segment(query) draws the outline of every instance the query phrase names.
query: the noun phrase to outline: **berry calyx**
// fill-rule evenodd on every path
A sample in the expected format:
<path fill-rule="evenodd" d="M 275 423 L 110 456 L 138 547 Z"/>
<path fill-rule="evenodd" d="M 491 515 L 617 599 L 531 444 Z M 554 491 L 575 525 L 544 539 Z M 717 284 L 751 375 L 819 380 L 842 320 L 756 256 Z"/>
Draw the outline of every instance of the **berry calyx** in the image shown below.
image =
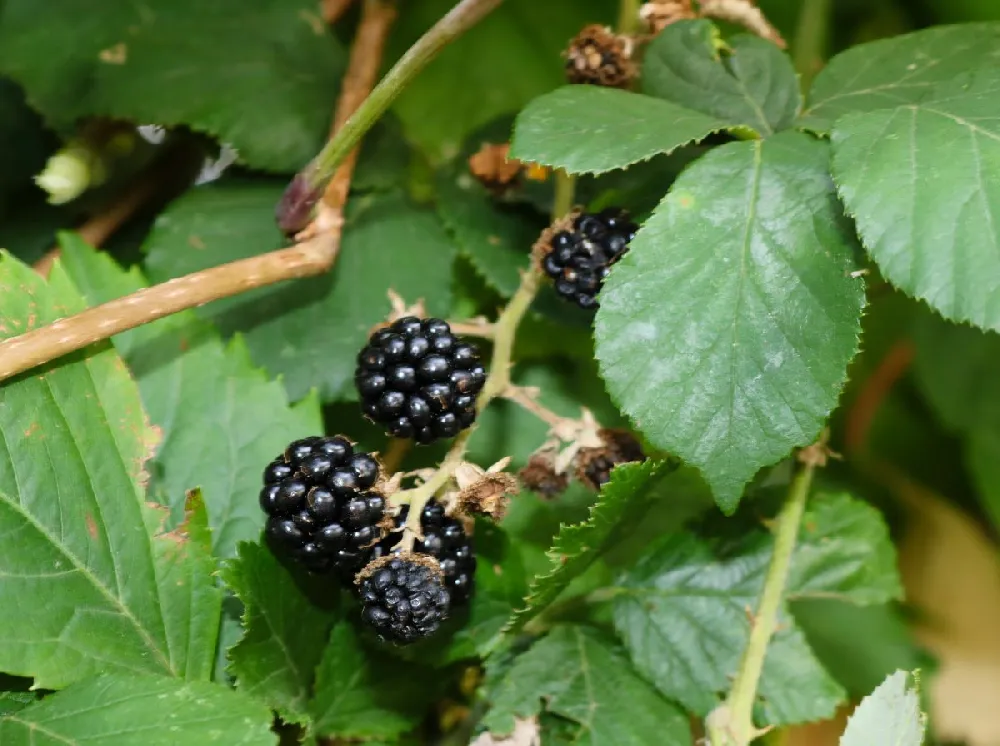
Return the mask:
<path fill-rule="evenodd" d="M 375 332 L 358 355 L 355 381 L 366 418 L 384 426 L 390 435 L 424 444 L 443 438 L 453 437 L 474 423 L 476 416 L 476 398 L 484 386 L 487 375 L 476 346 L 457 338 L 446 321 L 434 318 L 422 319 L 407 315 L 386 328 Z"/>
<path fill-rule="evenodd" d="M 312 572 L 324 573 L 336 570 L 355 572 L 366 560 L 371 547 L 384 536 L 382 524 L 386 505 L 385 497 L 375 489 L 381 471 L 377 460 L 369 453 L 357 451 L 347 438 L 338 435 L 330 437 L 310 437 L 292 442 L 283 453 L 265 468 L 263 476 L 264 486 L 260 493 L 260 506 L 268 516 L 264 533 L 273 551 L 300 563 Z"/>
<path fill-rule="evenodd" d="M 613 207 L 597 213 L 582 213 L 558 222 L 544 232 L 536 245 L 535 251 L 542 270 L 553 282 L 557 294 L 585 309 L 592 309 L 598 306 L 597 296 L 612 266 L 628 251 L 630 241 L 634 238 L 638 225 L 632 222 L 624 209 Z"/>
<path fill-rule="evenodd" d="M 362 619 L 384 640 L 406 645 L 432 635 L 447 617 L 450 603 L 449 593 L 442 584 L 440 572 L 434 561 L 428 558 L 406 554 L 381 558 L 368 565 L 358 576 L 358 585 L 363 606 Z"/>

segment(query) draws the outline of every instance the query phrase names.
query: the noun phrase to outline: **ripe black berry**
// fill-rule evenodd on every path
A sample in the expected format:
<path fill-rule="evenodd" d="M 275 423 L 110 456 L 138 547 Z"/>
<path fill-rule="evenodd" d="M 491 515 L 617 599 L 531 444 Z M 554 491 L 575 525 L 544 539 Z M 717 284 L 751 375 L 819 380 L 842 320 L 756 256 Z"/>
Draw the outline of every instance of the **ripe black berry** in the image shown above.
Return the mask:
<path fill-rule="evenodd" d="M 540 258 L 543 271 L 553 280 L 556 292 L 562 297 L 572 301 L 584 309 L 597 308 L 597 296 L 612 265 L 627 252 L 629 244 L 638 229 L 637 225 L 629 220 L 628 214 L 620 208 L 608 208 L 596 214 L 585 213 L 577 216 L 566 230 L 556 230 L 541 247 Z"/>
<path fill-rule="evenodd" d="M 449 610 L 449 594 L 442 584 L 440 577 L 430 563 L 409 557 L 393 557 L 375 562 L 362 576 L 359 586 L 363 606 L 362 620 L 373 628 L 382 639 L 402 644 L 408 644 L 432 635 L 446 618 Z"/>
<path fill-rule="evenodd" d="M 268 516 L 265 534 L 273 550 L 298 562 L 313 572 L 345 571 L 356 572 L 366 561 L 371 547 L 382 538 L 384 532 L 380 525 L 385 512 L 385 498 L 373 489 L 380 475 L 380 465 L 369 453 L 355 451 L 351 443 L 342 436 L 305 438 L 291 443 L 282 455 L 269 464 L 264 471 L 260 505 Z"/>
<path fill-rule="evenodd" d="M 414 541 L 413 553 L 433 556 L 439 563 L 444 585 L 451 597 L 452 606 L 458 606 L 467 602 L 473 591 L 477 563 L 471 537 L 467 534 L 461 521 L 445 515 L 444 506 L 432 498 L 424 507 L 421 514 L 421 532 L 424 538 Z M 370 557 L 374 560 L 398 552 L 397 548 L 403 532 L 396 530 L 391 532 L 372 549 Z M 399 529 L 405 524 L 410 506 L 404 505 L 395 520 L 395 528 Z"/>
<path fill-rule="evenodd" d="M 453 437 L 473 423 L 476 416 L 476 399 L 486 380 L 486 372 L 476 347 L 454 336 L 447 322 L 432 318 L 403 317 L 385 329 L 375 332 L 358 356 L 355 380 L 365 415 L 371 420 L 384 426 L 391 435 L 425 444 L 441 438 Z"/>

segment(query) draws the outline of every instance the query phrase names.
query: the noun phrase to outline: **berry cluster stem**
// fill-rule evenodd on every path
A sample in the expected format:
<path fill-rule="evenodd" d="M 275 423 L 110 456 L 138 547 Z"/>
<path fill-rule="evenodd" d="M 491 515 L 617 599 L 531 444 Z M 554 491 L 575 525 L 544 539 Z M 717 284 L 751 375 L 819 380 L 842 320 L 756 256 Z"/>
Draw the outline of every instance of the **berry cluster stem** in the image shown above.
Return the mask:
<path fill-rule="evenodd" d="M 779 610 L 785 591 L 792 558 L 816 467 L 825 461 L 825 441 L 821 441 L 815 445 L 803 450 L 799 457 L 802 465 L 792 482 L 785 502 L 776 520 L 774 549 L 757 609 L 751 620 L 750 636 L 731 690 L 725 703 L 711 713 L 706 720 L 706 728 L 711 746 L 746 746 L 763 732 L 755 728 L 753 721 L 753 707 L 769 643 L 777 627 Z"/>
<path fill-rule="evenodd" d="M 318 217 L 326 218 L 294 246 L 204 270 L 162 283 L 0 342 L 0 381 L 102 340 L 184 310 L 286 280 L 303 278 L 326 273 L 335 262 L 340 246 L 341 220 L 334 210 L 324 210 Z M 462 0 L 406 53 L 364 101 L 358 109 L 334 135 L 309 169 L 309 181 L 318 193 L 331 177 L 344 182 L 329 188 L 346 196 L 352 169 L 337 169 L 396 96 L 449 42 L 462 35 L 503 0 Z M 381 63 L 380 52 L 395 14 L 388 0 L 366 0 L 356 44 L 358 48 L 345 75 L 345 88 L 357 92 L 354 80 L 374 78 Z M 371 45 L 373 37 L 381 41 Z"/>
<path fill-rule="evenodd" d="M 793 43 L 793 61 L 800 78 L 800 84 L 803 90 L 808 90 L 813 79 L 819 70 L 825 57 L 828 34 L 828 26 L 832 8 L 832 0 L 808 0 L 802 4 Z"/>
<path fill-rule="evenodd" d="M 492 327 L 494 345 L 492 358 L 487 380 L 477 400 L 477 413 L 481 414 L 495 398 L 506 395 L 512 387 L 510 373 L 514 345 L 517 329 L 540 288 L 541 273 L 533 266 L 522 273 L 520 285 Z M 448 453 L 432 477 L 417 487 L 397 493 L 392 500 L 397 504 L 409 504 L 409 510 L 401 544 L 401 551 L 410 551 L 416 538 L 420 536 L 420 517 L 425 504 L 446 486 L 464 459 L 469 440 L 476 429 L 474 425 L 464 431 L 454 440 Z M 575 182 L 573 177 L 560 170 L 556 172 L 556 191 L 553 210 L 553 220 L 571 211 L 574 197 Z"/>

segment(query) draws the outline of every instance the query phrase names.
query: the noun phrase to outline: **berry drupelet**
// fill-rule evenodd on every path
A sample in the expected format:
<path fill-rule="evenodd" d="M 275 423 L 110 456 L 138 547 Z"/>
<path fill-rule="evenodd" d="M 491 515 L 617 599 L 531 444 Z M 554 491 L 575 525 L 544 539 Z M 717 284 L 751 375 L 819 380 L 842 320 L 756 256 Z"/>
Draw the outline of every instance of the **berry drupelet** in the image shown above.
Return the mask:
<path fill-rule="evenodd" d="M 423 508 L 421 514 L 421 532 L 424 538 L 414 541 L 413 554 L 431 556 L 439 562 L 444 584 L 450 595 L 452 606 L 458 606 L 467 602 L 473 591 L 477 563 L 471 537 L 467 534 L 461 521 L 446 515 L 444 506 L 432 498 Z M 396 530 L 391 532 L 372 550 L 371 557 L 373 561 L 398 552 L 397 548 L 403 534 L 399 529 L 405 524 L 410 506 L 404 505 L 395 520 Z"/>
<path fill-rule="evenodd" d="M 625 254 L 639 227 L 629 219 L 627 212 L 620 208 L 609 208 L 595 214 L 584 213 L 572 220 L 572 230 L 558 230 L 554 232 L 548 242 L 542 245 L 540 260 L 543 271 L 553 280 L 556 292 L 562 297 L 585 309 L 597 308 L 597 296 L 613 264 Z"/>
<path fill-rule="evenodd" d="M 355 572 L 367 562 L 371 547 L 383 537 L 382 521 L 386 505 L 385 498 L 374 489 L 380 475 L 380 465 L 370 453 L 356 452 L 351 442 L 342 436 L 305 438 L 291 443 L 284 453 L 267 466 L 263 474 L 264 486 L 260 494 L 260 505 L 268 516 L 265 533 L 273 551 L 297 561 L 312 572 L 324 573 L 336 570 Z"/>
<path fill-rule="evenodd" d="M 408 556 L 388 557 L 376 562 L 363 573 L 359 581 L 363 621 L 372 627 L 382 639 L 401 644 L 408 644 L 432 635 L 447 617 L 450 603 L 449 595 L 432 563 Z"/>
<path fill-rule="evenodd" d="M 424 444 L 453 436 L 472 425 L 476 417 L 476 399 L 486 381 L 487 375 L 477 348 L 453 335 L 447 322 L 437 318 L 420 319 L 411 316 L 399 319 L 387 328 L 375 332 L 359 355 L 355 379 L 365 415 L 371 420 L 384 426 L 390 435 Z"/>

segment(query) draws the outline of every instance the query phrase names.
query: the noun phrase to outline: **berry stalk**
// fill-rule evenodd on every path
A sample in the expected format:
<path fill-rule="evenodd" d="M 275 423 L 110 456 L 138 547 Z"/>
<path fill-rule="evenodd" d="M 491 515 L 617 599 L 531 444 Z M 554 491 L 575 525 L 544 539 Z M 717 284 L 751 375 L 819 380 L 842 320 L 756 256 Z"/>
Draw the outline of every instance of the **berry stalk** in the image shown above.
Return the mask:
<path fill-rule="evenodd" d="M 787 582 L 792 558 L 816 467 L 825 465 L 827 454 L 825 439 L 799 453 L 799 457 L 802 467 L 793 480 L 785 503 L 775 522 L 775 545 L 756 613 L 752 616 L 750 636 L 731 690 L 725 703 L 711 712 L 706 719 L 706 728 L 711 746 L 746 746 L 764 732 L 753 726 L 753 707 L 769 643 L 777 627 L 777 619 Z"/>

